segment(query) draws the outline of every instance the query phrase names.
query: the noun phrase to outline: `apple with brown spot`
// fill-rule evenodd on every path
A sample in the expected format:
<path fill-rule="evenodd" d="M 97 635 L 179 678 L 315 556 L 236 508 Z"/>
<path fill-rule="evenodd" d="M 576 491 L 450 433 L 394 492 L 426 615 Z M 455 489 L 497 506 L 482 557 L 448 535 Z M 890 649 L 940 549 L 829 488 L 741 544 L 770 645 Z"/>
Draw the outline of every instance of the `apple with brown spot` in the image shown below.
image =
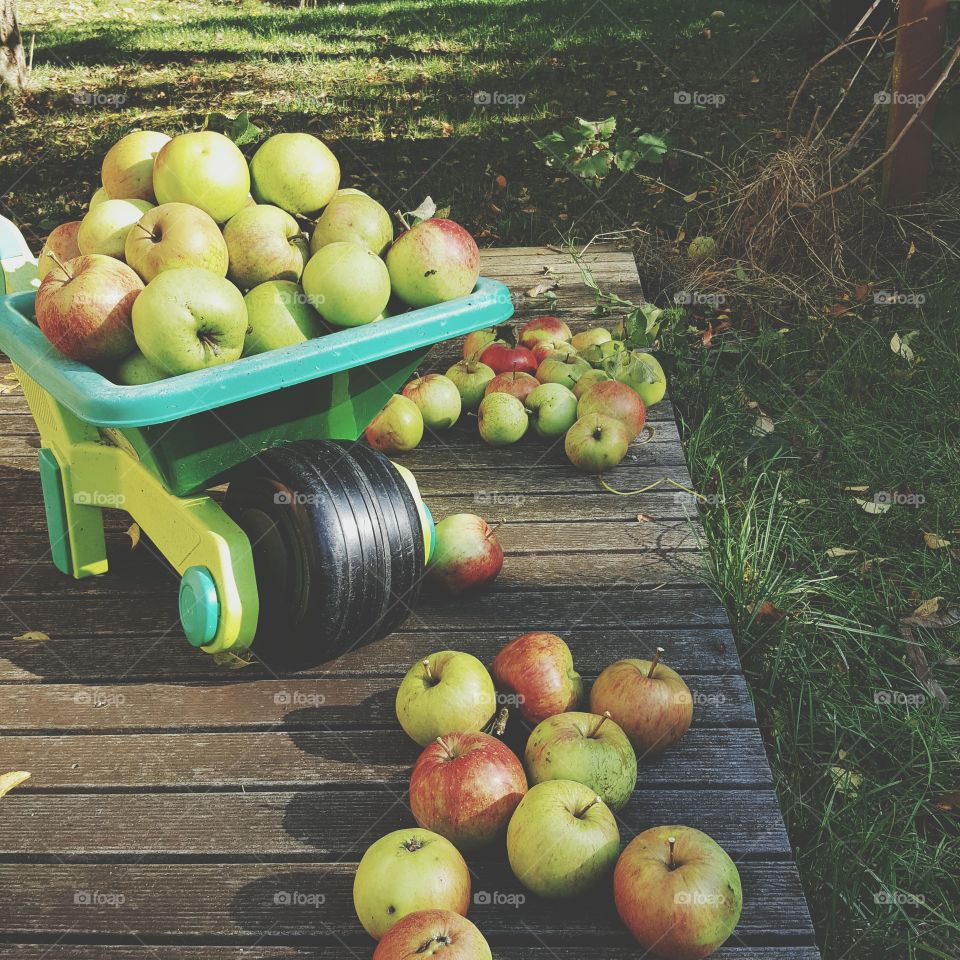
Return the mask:
<path fill-rule="evenodd" d="M 639 395 L 629 386 L 618 381 L 608 380 L 597 383 L 580 397 L 577 412 L 578 418 L 593 414 L 604 414 L 619 420 L 626 428 L 631 440 L 635 439 L 642 431 L 645 423 L 645 406 Z"/>
<path fill-rule="evenodd" d="M 499 651 L 492 665 L 492 674 L 499 689 L 516 697 L 516 704 L 525 720 L 533 724 L 538 724 L 550 716 L 577 708 L 583 693 L 582 679 L 575 669 L 570 649 L 560 637 L 548 632 L 531 632 L 515 638 Z"/>
<path fill-rule="evenodd" d="M 690 726 L 693 716 L 693 698 L 689 687 L 675 671 L 660 662 L 664 648 L 658 648 L 653 659 L 623 659 L 605 668 L 595 682 L 591 691 L 591 710 L 596 713 L 608 712 L 617 724 L 623 729 L 640 759 L 655 757 L 681 738 Z"/>
<path fill-rule="evenodd" d="M 494 531 L 484 519 L 478 516 L 466 513 L 450 515 L 436 524 L 436 542 L 434 552 L 427 569 L 426 579 L 429 584 L 451 594 L 458 595 L 494 580 L 503 566 L 504 554 Z"/>
<path fill-rule="evenodd" d="M 36 295 L 35 310 L 38 325 L 49 341 L 62 353 L 71 359 L 96 366 L 116 363 L 134 351 L 136 346 L 132 326 L 132 311 L 134 302 L 145 287 L 140 278 L 127 264 L 106 255 L 94 254 L 75 258 L 65 263 L 57 263 L 58 258 L 54 255 L 55 266 L 42 281 Z"/>
<path fill-rule="evenodd" d="M 540 385 L 539 381 L 529 373 L 514 371 L 510 371 L 496 375 L 487 385 L 485 389 L 485 395 L 497 392 L 508 393 L 521 401 L 525 402 L 529 394 Z"/>
<path fill-rule="evenodd" d="M 491 843 L 503 835 L 511 815 L 527 790 L 527 779 L 519 759 L 503 742 L 483 732 L 455 732 L 439 737 L 424 749 L 413 768 L 409 790 L 410 808 L 418 824 L 445 837 L 462 851 L 473 850 Z"/>
<path fill-rule="evenodd" d="M 416 308 L 429 306 L 468 295 L 474 288 L 479 275 L 480 252 L 473 237 L 460 225 L 449 219 L 434 218 L 423 221 L 400 235 L 389 249 L 386 258 L 393 293 L 410 306 Z"/>

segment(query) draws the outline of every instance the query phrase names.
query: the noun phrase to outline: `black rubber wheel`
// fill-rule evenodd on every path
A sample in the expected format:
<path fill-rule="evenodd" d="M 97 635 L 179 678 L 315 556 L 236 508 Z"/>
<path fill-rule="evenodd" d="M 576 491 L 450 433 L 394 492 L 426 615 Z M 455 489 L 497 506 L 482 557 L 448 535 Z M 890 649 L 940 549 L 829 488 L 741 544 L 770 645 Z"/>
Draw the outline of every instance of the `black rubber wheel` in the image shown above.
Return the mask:
<path fill-rule="evenodd" d="M 406 617 L 424 571 L 423 548 L 417 504 L 394 467 L 376 452 L 329 441 L 304 441 L 271 448 L 236 470 L 223 505 L 250 538 L 260 601 L 260 614 L 253 649 L 262 660 L 279 666 L 300 668 L 328 661 L 349 649 L 392 632 Z M 415 517 L 417 538 L 411 525 Z"/>

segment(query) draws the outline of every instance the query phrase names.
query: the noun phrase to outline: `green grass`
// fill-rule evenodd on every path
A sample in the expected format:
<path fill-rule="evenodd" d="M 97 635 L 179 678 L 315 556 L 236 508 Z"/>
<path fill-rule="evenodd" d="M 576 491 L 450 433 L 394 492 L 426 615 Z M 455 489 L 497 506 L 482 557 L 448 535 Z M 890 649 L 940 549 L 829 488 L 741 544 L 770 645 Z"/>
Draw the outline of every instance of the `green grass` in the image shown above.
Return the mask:
<path fill-rule="evenodd" d="M 897 620 L 933 596 L 955 603 L 960 595 L 960 329 L 948 319 L 959 288 L 945 283 L 928 295 L 931 309 L 870 307 L 864 317 L 748 339 L 726 334 L 728 352 L 679 349 L 674 389 L 688 422 L 688 453 L 696 487 L 711 496 L 702 513 L 712 556 L 712 583 L 730 612 L 777 778 L 777 787 L 825 957 L 953 957 L 960 939 L 960 846 L 957 841 L 956 787 L 960 778 L 960 713 L 955 694 L 960 669 L 958 629 L 917 633 L 938 683 L 955 697 L 946 709 L 919 680 L 907 657 Z M 915 358 L 911 364 L 890 349 L 890 336 L 914 330 Z M 901 501 L 882 514 L 867 513 L 855 498 L 871 502 L 881 490 Z M 936 533 L 955 548 L 930 549 L 923 533 Z M 775 430 L 757 435 L 758 408 L 757 403 Z M 848 556 L 830 555 L 834 547 L 856 551 Z"/>
<path fill-rule="evenodd" d="M 3 125 L 0 147 L 0 211 L 22 225 L 35 246 L 53 224 L 80 216 L 98 182 L 100 161 L 109 145 L 135 125 L 175 132 L 197 127 L 209 111 L 248 112 L 265 130 L 308 129 L 326 138 L 341 159 L 345 183 L 368 189 L 391 209 L 412 209 L 429 193 L 488 244 L 552 242 L 630 225 L 695 229 L 695 206 L 631 176 L 611 176 L 597 189 L 548 168 L 532 142 L 576 116 L 596 120 L 615 114 L 623 126 L 665 135 L 671 145 L 720 161 L 749 143 L 778 142 L 791 92 L 828 42 L 823 24 L 808 5 L 756 0 L 648 0 L 389 0 L 299 7 L 253 1 L 37 0 L 20 5 L 24 33 L 36 38 L 32 90 Z M 865 307 L 852 316 L 790 325 L 789 332 L 723 333 L 709 351 L 683 339 L 674 346 L 670 373 L 696 484 L 710 499 L 703 512 L 718 594 L 727 604 L 755 696 L 785 814 L 825 960 L 955 956 L 960 941 L 958 819 L 942 796 L 960 788 L 958 707 L 943 708 L 918 681 L 897 628 L 898 618 L 933 596 L 959 601 L 958 553 L 925 547 L 923 533 L 936 533 L 960 549 L 960 347 L 955 307 L 960 288 L 905 276 L 903 290 L 921 281 L 929 299 L 922 310 Z M 951 693 L 957 688 L 958 630 L 918 633 L 938 681 Z M 676 153 L 664 176 L 680 194 L 711 185 L 711 169 Z M 855 502 L 880 490 L 924 499 L 872 515 Z M 678 90 L 724 94 L 723 108 L 698 109 L 673 103 Z M 521 95 L 524 102 L 498 109 L 473 103 L 479 90 Z M 912 364 L 892 352 L 889 337 L 914 331 Z M 873 84 L 868 71 L 849 113 L 855 123 Z M 838 62 L 824 80 L 833 92 L 849 74 Z M 775 424 L 772 433 L 756 434 L 758 413 L 755 402 Z M 84 103 L 87 92 L 123 99 L 121 103 Z M 913 704 L 881 702 L 889 691 Z M 831 557 L 837 546 L 857 553 Z"/>

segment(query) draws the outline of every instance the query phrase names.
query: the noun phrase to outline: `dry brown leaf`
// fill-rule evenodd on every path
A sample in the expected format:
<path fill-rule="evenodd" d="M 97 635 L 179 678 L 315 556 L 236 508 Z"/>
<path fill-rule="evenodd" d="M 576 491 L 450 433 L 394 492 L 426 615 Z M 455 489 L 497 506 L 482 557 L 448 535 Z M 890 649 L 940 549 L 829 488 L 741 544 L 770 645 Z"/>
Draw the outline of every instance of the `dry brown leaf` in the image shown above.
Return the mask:
<path fill-rule="evenodd" d="M 864 493 L 869 492 L 869 485 L 848 485 L 843 487 L 843 490 L 847 492 L 858 493 Z"/>
<path fill-rule="evenodd" d="M 131 544 L 130 548 L 132 552 L 139 546 L 141 538 L 141 529 L 138 523 L 132 523 L 125 533 L 130 537 Z"/>
<path fill-rule="evenodd" d="M 22 771 L 12 771 L 7 773 L 0 775 L 0 797 L 2 797 L 11 790 L 21 784 L 31 776 L 30 772 Z"/>
<path fill-rule="evenodd" d="M 923 535 L 924 542 L 927 547 L 933 550 L 942 549 L 951 546 L 951 541 L 943 539 L 936 534 L 931 532 L 924 532 Z"/>
<path fill-rule="evenodd" d="M 643 523 L 652 522 L 652 517 L 643 513 L 638 513 L 636 518 L 639 523 Z"/>
<path fill-rule="evenodd" d="M 933 803 L 934 807 L 942 812 L 949 813 L 960 813 L 960 790 L 953 792 L 946 792 L 935 797 Z"/>
<path fill-rule="evenodd" d="M 537 298 L 556 290 L 559 286 L 558 281 L 543 281 L 525 291 L 526 296 L 532 298 Z"/>
<path fill-rule="evenodd" d="M 231 651 L 222 651 L 217 653 L 213 654 L 213 660 L 216 665 L 220 666 L 224 666 L 231 670 L 242 669 L 251 666 L 256 662 L 252 659 L 246 660 Z"/>
<path fill-rule="evenodd" d="M 839 547 L 833 547 L 825 550 L 825 555 L 831 558 L 835 558 L 855 555 L 860 551 L 854 549 Z"/>
<path fill-rule="evenodd" d="M 858 574 L 863 575 L 871 571 L 875 565 L 878 566 L 891 558 L 883 557 L 876 558 L 871 558 L 864 561 L 859 565 L 857 570 Z"/>
<path fill-rule="evenodd" d="M 901 623 L 900 632 L 906 644 L 906 653 L 917 677 L 927 691 L 944 706 L 949 706 L 950 701 L 940 684 L 935 678 L 927 660 L 923 647 L 917 643 L 914 632 L 906 623 L 906 617 Z"/>
<path fill-rule="evenodd" d="M 18 636 L 11 638 L 15 641 L 31 641 L 40 642 L 47 641 L 51 638 L 46 634 L 40 631 L 26 631 L 26 632 Z"/>

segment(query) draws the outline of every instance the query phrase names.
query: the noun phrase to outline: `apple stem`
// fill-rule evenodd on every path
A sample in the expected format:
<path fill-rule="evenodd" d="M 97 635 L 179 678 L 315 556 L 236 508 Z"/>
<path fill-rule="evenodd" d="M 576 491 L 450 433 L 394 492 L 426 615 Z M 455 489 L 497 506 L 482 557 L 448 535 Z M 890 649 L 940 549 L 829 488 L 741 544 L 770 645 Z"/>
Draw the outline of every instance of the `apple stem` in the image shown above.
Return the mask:
<path fill-rule="evenodd" d="M 590 733 L 588 738 L 594 738 L 605 721 L 611 718 L 611 715 L 609 711 L 605 711 Z"/>
<path fill-rule="evenodd" d="M 421 661 L 424 668 L 427 679 L 432 682 L 434 678 L 431 670 L 429 658 L 425 658 Z"/>
<path fill-rule="evenodd" d="M 153 231 L 144 226 L 140 221 L 137 221 L 135 226 L 139 228 L 149 237 L 153 240 L 156 240 L 156 238 Z"/>
<path fill-rule="evenodd" d="M 447 743 L 443 739 L 442 737 L 437 737 L 435 742 L 443 749 L 446 755 L 447 759 L 454 759 L 454 755 Z"/>
<path fill-rule="evenodd" d="M 653 678 L 654 672 L 659 662 L 661 657 L 665 652 L 664 648 L 658 646 L 655 651 L 655 655 L 651 662 L 650 668 L 647 675 L 647 679 Z"/>
<path fill-rule="evenodd" d="M 50 250 L 49 256 L 60 270 L 64 273 L 68 280 L 73 278 L 73 276 L 57 255 L 57 254 Z"/>
<path fill-rule="evenodd" d="M 490 725 L 490 734 L 495 737 L 502 738 L 505 732 L 509 717 L 509 710 L 505 705 L 499 711 L 495 718 L 492 721 Z"/>
<path fill-rule="evenodd" d="M 485 535 L 485 539 L 489 539 L 495 532 L 500 527 L 506 523 L 506 518 L 502 518 L 492 526 L 491 525 L 489 532 Z"/>
<path fill-rule="evenodd" d="M 602 802 L 602 798 L 600 796 L 596 796 L 592 801 L 574 815 L 580 820 L 595 804 Z"/>
<path fill-rule="evenodd" d="M 676 870 L 676 865 L 674 857 L 674 850 L 676 841 L 674 837 L 668 837 L 669 856 L 668 865 L 670 870 Z"/>

